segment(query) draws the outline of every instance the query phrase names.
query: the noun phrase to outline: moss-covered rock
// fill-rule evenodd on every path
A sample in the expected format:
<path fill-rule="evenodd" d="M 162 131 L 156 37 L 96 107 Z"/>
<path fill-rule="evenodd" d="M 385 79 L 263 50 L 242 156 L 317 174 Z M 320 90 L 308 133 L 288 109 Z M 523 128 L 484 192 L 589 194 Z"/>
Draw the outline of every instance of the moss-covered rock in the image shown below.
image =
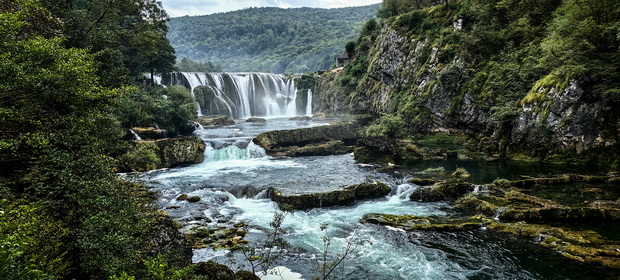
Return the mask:
<path fill-rule="evenodd" d="M 242 270 L 235 273 L 235 280 L 260 280 L 260 277 L 256 276 L 256 275 L 249 271 Z"/>
<path fill-rule="evenodd" d="M 203 126 L 207 127 L 220 126 L 226 126 L 235 125 L 236 123 L 233 119 L 228 116 L 222 115 L 215 115 L 213 116 L 199 116 L 197 120 L 196 121 Z"/>
<path fill-rule="evenodd" d="M 451 219 L 430 217 L 426 217 L 410 215 L 395 215 L 370 213 L 364 215 L 360 222 L 391 226 L 409 231 L 414 231 L 418 230 L 425 231 L 463 231 L 477 229 L 481 228 L 487 219 L 479 216 L 466 219 Z"/>
<path fill-rule="evenodd" d="M 129 151 L 119 158 L 120 163 L 119 167 L 120 171 L 143 171 L 163 168 L 167 168 L 187 164 L 196 164 L 204 161 L 204 157 L 205 145 L 202 139 L 194 136 L 188 136 L 184 137 L 162 139 L 154 141 L 142 141 L 132 142 L 129 146 Z"/>
<path fill-rule="evenodd" d="M 165 213 L 167 212 L 159 211 L 153 220 L 155 222 L 151 228 L 147 239 L 150 246 L 145 251 L 147 256 L 154 257 L 160 255 L 164 256 L 168 264 L 177 267 L 183 267 L 191 264 L 193 254 L 191 244 L 179 230 L 180 225 L 174 220 Z"/>
<path fill-rule="evenodd" d="M 280 155 L 287 154 L 287 150 L 295 150 L 288 153 L 291 155 L 311 153 L 315 152 L 320 154 L 330 151 L 336 153 L 347 153 L 351 151 L 352 147 L 343 148 L 343 146 L 352 146 L 360 136 L 358 123 L 353 122 L 346 122 L 323 126 L 289 130 L 273 131 L 262 133 L 253 139 L 254 143 L 264 148 L 268 155 Z M 310 146 L 304 150 L 304 146 Z"/>
<path fill-rule="evenodd" d="M 413 192 L 410 197 L 411 200 L 420 201 L 436 201 L 451 200 L 455 200 L 474 190 L 475 186 L 472 184 L 464 182 L 458 183 L 444 183 L 428 187 L 419 188 Z"/>
<path fill-rule="evenodd" d="M 438 183 L 438 181 L 432 179 L 418 178 L 414 178 L 410 180 L 409 183 L 421 186 L 429 186 Z"/>
<path fill-rule="evenodd" d="M 297 146 L 284 147 L 272 149 L 269 154 L 272 156 L 285 156 L 289 157 L 308 156 L 323 156 L 339 154 L 344 154 L 352 152 L 354 149 L 354 147 L 345 145 L 343 141 L 335 140 L 324 143 L 314 143 L 299 147 Z"/>
<path fill-rule="evenodd" d="M 246 122 L 251 123 L 263 123 L 267 121 L 267 120 L 263 118 L 259 118 L 254 117 L 246 119 Z"/>
<path fill-rule="evenodd" d="M 206 262 L 200 262 L 194 265 L 194 274 L 199 275 L 207 276 L 211 280 L 235 280 L 235 273 L 228 267 L 224 265 L 216 263 L 212 261 Z"/>
<path fill-rule="evenodd" d="M 359 199 L 366 199 L 383 197 L 387 195 L 391 192 L 391 188 L 383 183 L 377 182 L 370 182 L 346 187 L 342 189 L 324 193 L 318 193 L 295 195 L 285 195 L 277 190 L 272 190 L 272 195 L 271 199 L 281 205 L 287 204 L 293 208 L 299 210 L 304 209 L 326 207 L 340 205 L 347 205 L 352 203 Z"/>
<path fill-rule="evenodd" d="M 193 203 L 198 202 L 202 199 L 198 196 L 190 196 L 192 197 L 188 197 L 187 200 L 187 201 Z"/>

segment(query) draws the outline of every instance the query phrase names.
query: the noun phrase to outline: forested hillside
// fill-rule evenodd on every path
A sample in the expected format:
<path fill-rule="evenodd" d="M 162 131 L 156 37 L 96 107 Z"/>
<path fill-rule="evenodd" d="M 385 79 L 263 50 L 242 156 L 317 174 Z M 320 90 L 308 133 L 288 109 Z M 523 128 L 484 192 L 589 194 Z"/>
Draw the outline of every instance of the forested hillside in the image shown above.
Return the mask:
<path fill-rule="evenodd" d="M 478 0 L 438 1 L 386 0 L 380 12 L 381 26 L 372 32 L 364 32 L 357 42 L 356 59 L 341 73 L 324 76 L 315 90 L 316 110 L 341 113 L 346 112 L 396 115 L 405 119 L 409 133 L 416 134 L 443 131 L 468 134 L 480 140 L 480 145 L 491 154 L 524 154 L 550 160 L 569 157 L 578 161 L 588 158 L 595 162 L 604 159 L 619 164 L 614 155 L 618 153 L 618 132 L 620 97 L 620 2 L 609 0 L 484 1 Z"/>
<path fill-rule="evenodd" d="M 172 18 L 168 25 L 170 29 L 168 37 L 179 58 L 187 57 L 194 60 L 207 61 L 220 65 L 224 71 L 257 71 L 279 73 L 301 73 L 329 68 L 334 62 L 333 55 L 343 54 L 345 43 L 356 39 L 363 23 L 376 15 L 380 5 L 332 9 L 302 8 L 292 9 L 268 8 L 251 8 L 233 12 L 202 16 Z"/>

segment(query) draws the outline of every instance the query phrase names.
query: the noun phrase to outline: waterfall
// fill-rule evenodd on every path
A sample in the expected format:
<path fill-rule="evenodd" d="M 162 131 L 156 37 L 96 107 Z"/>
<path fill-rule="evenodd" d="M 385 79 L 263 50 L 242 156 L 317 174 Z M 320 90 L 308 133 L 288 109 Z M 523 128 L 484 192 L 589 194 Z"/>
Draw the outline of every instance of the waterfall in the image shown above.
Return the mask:
<path fill-rule="evenodd" d="M 251 141 L 248 143 L 243 144 L 237 143 L 222 143 L 206 142 L 205 157 L 205 161 L 210 162 L 222 161 L 239 160 L 245 160 L 252 159 L 261 158 L 266 156 L 265 150 L 261 147 L 255 144 Z"/>
<path fill-rule="evenodd" d="M 196 100 L 199 115 L 227 115 L 233 118 L 238 119 L 253 117 L 285 117 L 299 115 L 311 115 L 311 102 L 312 96 L 311 92 L 300 101 L 305 105 L 298 109 L 296 105 L 297 94 L 294 79 L 279 74 L 263 73 L 204 73 L 183 72 L 172 74 L 171 83 L 177 85 L 183 85 L 190 89 Z"/>
<path fill-rule="evenodd" d="M 129 129 L 130 132 L 134 138 L 134 141 L 141 141 L 142 139 L 133 129 Z"/>
<path fill-rule="evenodd" d="M 306 105 L 306 115 L 308 116 L 312 116 L 312 98 L 313 98 L 312 94 L 312 90 L 310 88 L 308 91 Z"/>

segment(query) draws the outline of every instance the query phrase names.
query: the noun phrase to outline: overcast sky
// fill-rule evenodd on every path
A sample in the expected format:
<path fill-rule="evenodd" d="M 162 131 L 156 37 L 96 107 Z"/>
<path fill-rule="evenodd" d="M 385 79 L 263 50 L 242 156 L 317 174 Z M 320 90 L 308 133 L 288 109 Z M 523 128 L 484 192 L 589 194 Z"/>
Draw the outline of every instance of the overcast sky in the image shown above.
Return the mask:
<path fill-rule="evenodd" d="M 380 0 L 317 0 L 313 1 L 303 0 L 160 0 L 170 17 L 178 17 L 188 15 L 203 15 L 231 11 L 238 10 L 250 7 L 267 7 L 265 6 L 286 8 L 305 7 L 331 8 L 357 6 L 361 6 L 374 4 L 383 2 Z"/>

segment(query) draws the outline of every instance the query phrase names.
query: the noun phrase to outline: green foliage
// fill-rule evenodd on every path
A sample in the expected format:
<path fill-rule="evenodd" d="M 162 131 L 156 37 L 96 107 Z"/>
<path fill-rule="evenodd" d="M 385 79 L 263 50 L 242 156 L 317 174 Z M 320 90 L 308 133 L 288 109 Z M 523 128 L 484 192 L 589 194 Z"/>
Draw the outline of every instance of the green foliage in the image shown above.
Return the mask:
<path fill-rule="evenodd" d="M 356 45 L 354 41 L 350 41 L 346 43 L 345 48 L 346 53 L 348 54 L 352 53 L 355 49 Z"/>
<path fill-rule="evenodd" d="M 125 88 L 121 91 L 122 95 L 118 102 L 115 113 L 122 122 L 122 126 L 126 128 L 137 127 L 158 127 L 167 131 L 170 135 L 185 134 L 191 133 L 195 129 L 193 122 L 197 117 L 194 98 L 186 88 L 179 86 L 172 86 L 165 88 L 145 88 L 129 87 Z"/>
<path fill-rule="evenodd" d="M 299 78 L 295 80 L 295 84 L 297 89 L 300 90 L 306 89 L 310 89 L 315 85 L 317 78 L 314 73 L 308 73 L 303 75 Z"/>
<path fill-rule="evenodd" d="M 152 142 L 142 142 L 140 143 L 136 143 L 134 148 L 127 153 L 120 157 L 119 161 L 124 165 L 132 168 L 124 168 L 125 170 L 144 171 L 152 170 L 157 169 L 161 161 L 159 157 L 155 151 L 158 150 L 157 146 Z"/>
<path fill-rule="evenodd" d="M 391 138 L 402 138 L 405 134 L 405 124 L 402 118 L 398 116 L 385 115 L 380 118 L 378 123 L 369 126 L 366 131 L 366 135 L 371 136 L 379 136 Z"/>
<path fill-rule="evenodd" d="M 459 167 L 458 167 L 455 172 L 452 173 L 452 176 L 455 177 L 461 178 L 465 178 L 470 176 L 470 174 L 465 168 Z"/>
<path fill-rule="evenodd" d="M 64 45 L 87 50 L 95 55 L 97 62 L 97 73 L 104 86 L 115 87 L 130 83 L 143 72 L 149 72 L 154 69 L 160 72 L 168 72 L 172 70 L 175 62 L 174 50 L 166 39 L 167 28 L 166 23 L 168 18 L 159 1 L 149 0 L 110 0 L 102 1 L 94 0 L 72 1 L 41 0 L 42 4 L 64 23 L 62 33 L 67 40 Z"/>
<path fill-rule="evenodd" d="M 340 54 L 345 43 L 356 39 L 364 22 L 374 17 L 379 5 L 371 6 L 333 9 L 301 8 L 297 9 L 263 8 L 250 8 L 239 11 L 202 16 L 172 18 L 169 23 L 170 31 L 168 37 L 175 48 L 178 56 L 203 61 L 209 61 L 221 65 L 224 71 L 259 71 L 279 73 L 300 73 L 328 69 L 334 62 L 334 55 Z"/>
<path fill-rule="evenodd" d="M 176 63 L 176 67 L 178 71 L 185 72 L 221 72 L 222 70 L 221 65 L 215 65 L 211 62 L 205 62 L 195 61 L 185 57 Z"/>
<path fill-rule="evenodd" d="M 59 224 L 42 214 L 34 205 L 20 205 L 0 200 L 0 275 L 3 275 L 3 279 L 49 279 L 60 278 L 67 274 L 68 264 L 64 259 L 64 254 L 62 241 L 67 231 Z"/>
<path fill-rule="evenodd" d="M 139 186 L 120 180 L 112 170 L 114 159 L 110 156 L 121 152 L 123 144 L 121 127 L 112 113 L 122 90 L 105 89 L 99 84 L 104 64 L 97 60 L 103 52 L 110 54 L 128 54 L 123 47 L 96 49 L 105 45 L 86 41 L 106 38 L 107 30 L 112 34 L 120 29 L 101 30 L 91 25 L 80 26 L 81 31 L 90 26 L 100 36 L 70 37 L 66 42 L 60 32 L 69 33 L 78 18 L 89 18 L 84 9 L 67 14 L 64 27 L 34 0 L 0 1 L 0 192 L 6 197 L 21 198 L 13 204 L 3 203 L 0 218 L 0 234 L 5 242 L 0 245 L 2 275 L 6 277 L 37 279 L 44 278 L 104 279 L 124 271 L 133 273 L 140 270 L 140 260 L 150 244 L 144 239 L 152 226 L 150 200 L 138 195 Z M 120 1 L 97 3 L 85 1 L 48 1 L 58 7 L 73 2 L 76 8 L 90 2 L 94 15 L 104 7 L 123 8 Z M 170 102 L 179 107 L 186 103 L 186 95 L 170 91 Z M 141 26 L 150 15 L 139 15 L 132 26 Z M 125 65 L 117 71 L 129 73 L 138 69 Z M 151 1 L 140 1 L 141 5 L 152 5 Z M 74 44 L 83 49 L 65 47 Z M 139 12 L 143 6 L 137 5 L 135 12 Z M 123 17 L 129 23 L 132 17 Z M 109 22 L 107 18 L 102 18 L 101 22 Z M 122 65 L 129 61 L 121 59 Z M 110 60 L 119 58 L 111 55 Z"/>

